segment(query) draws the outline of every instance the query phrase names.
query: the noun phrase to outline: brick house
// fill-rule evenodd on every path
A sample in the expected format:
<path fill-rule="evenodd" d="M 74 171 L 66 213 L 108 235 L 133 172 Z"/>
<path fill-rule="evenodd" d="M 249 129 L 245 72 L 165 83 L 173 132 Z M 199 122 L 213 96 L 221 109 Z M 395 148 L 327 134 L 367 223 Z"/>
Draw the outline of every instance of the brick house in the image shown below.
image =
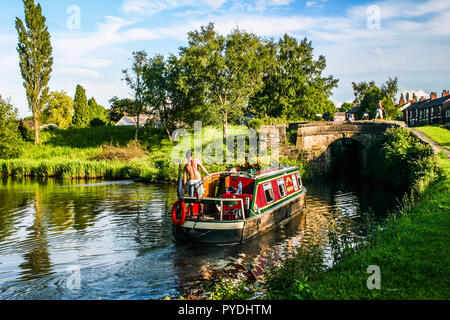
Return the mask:
<path fill-rule="evenodd" d="M 438 98 L 436 92 L 431 92 L 429 100 L 423 97 L 417 102 L 411 104 L 410 106 L 403 110 L 403 118 L 408 126 L 415 126 L 423 124 L 440 124 L 442 125 L 450 123 L 450 96 L 448 90 L 443 90 L 442 96 Z"/>

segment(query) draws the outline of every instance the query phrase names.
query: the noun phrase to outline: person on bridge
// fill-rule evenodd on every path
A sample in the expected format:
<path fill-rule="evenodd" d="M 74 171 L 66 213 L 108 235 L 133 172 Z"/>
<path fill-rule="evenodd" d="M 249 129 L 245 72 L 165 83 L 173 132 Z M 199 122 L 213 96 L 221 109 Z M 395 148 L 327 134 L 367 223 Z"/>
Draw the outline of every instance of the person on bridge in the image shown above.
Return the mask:
<path fill-rule="evenodd" d="M 379 115 L 382 121 L 383 119 L 383 113 L 384 107 L 383 109 L 382 101 L 380 100 L 377 106 L 376 115 L 374 120 L 378 120 L 377 119 Z"/>

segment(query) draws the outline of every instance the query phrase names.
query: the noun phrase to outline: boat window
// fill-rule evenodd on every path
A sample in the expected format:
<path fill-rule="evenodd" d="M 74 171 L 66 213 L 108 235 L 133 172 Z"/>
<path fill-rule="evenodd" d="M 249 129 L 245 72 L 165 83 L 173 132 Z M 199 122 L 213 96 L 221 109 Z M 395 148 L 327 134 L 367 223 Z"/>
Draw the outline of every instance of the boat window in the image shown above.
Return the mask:
<path fill-rule="evenodd" d="M 294 189 L 296 192 L 299 188 L 298 185 L 298 181 L 296 175 L 294 174 L 292 175 L 291 176 L 293 183 Z"/>
<path fill-rule="evenodd" d="M 302 187 L 302 181 L 299 173 L 295 174 L 297 175 L 297 179 L 300 187 Z"/>
<path fill-rule="evenodd" d="M 272 185 L 270 182 L 263 185 L 263 186 L 266 199 L 266 203 L 270 203 L 274 201 L 274 195 Z"/>
<path fill-rule="evenodd" d="M 278 179 L 277 181 L 280 194 L 281 197 L 285 197 L 287 193 L 285 183 L 284 178 L 280 178 L 282 179 Z"/>

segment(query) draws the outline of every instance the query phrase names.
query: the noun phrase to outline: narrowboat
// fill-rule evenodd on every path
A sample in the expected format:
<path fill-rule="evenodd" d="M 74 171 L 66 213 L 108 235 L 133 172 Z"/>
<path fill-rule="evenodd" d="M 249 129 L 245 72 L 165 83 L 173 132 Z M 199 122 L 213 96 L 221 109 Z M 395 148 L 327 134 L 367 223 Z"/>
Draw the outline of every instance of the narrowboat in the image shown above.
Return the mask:
<path fill-rule="evenodd" d="M 303 185 L 298 167 L 288 166 L 277 167 L 257 170 L 253 169 L 237 168 L 213 174 L 203 180 L 204 194 L 202 198 L 196 197 L 186 197 L 180 192 L 181 180 L 179 182 L 178 200 L 174 204 L 172 208 L 173 230 L 174 242 L 189 243 L 218 244 L 231 244 L 243 242 L 287 220 L 300 213 L 305 206 L 306 189 Z M 203 214 L 199 213 L 202 206 Z"/>

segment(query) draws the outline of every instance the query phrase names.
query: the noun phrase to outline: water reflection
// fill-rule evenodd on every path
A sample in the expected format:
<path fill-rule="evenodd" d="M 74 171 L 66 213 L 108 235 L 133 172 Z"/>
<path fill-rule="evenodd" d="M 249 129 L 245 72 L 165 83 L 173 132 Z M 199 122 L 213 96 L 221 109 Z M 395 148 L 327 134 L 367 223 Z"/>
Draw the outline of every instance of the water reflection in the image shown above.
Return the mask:
<path fill-rule="evenodd" d="M 307 208 L 303 214 L 270 232 L 241 245 L 219 247 L 174 245 L 171 236 L 171 218 L 167 213 L 176 197 L 175 189 L 171 186 L 142 184 L 131 181 L 62 181 L 50 179 L 0 179 L 0 299 L 96 299 L 100 297 L 107 299 L 158 299 L 168 295 L 177 296 L 187 294 L 200 295 L 206 281 L 222 277 L 227 272 L 252 281 L 262 275 L 267 266 L 279 260 L 290 248 L 303 247 L 314 241 L 323 245 L 326 262 L 330 265 L 334 258 L 329 237 L 330 230 L 335 230 L 339 235 L 354 234 L 353 225 L 360 222 L 360 210 L 369 210 L 380 217 L 396 203 L 394 197 L 386 196 L 386 191 L 375 186 L 347 181 L 344 176 L 331 180 L 318 180 L 308 186 Z M 68 266 L 80 266 L 81 274 L 81 288 L 75 291 L 67 288 Z"/>

